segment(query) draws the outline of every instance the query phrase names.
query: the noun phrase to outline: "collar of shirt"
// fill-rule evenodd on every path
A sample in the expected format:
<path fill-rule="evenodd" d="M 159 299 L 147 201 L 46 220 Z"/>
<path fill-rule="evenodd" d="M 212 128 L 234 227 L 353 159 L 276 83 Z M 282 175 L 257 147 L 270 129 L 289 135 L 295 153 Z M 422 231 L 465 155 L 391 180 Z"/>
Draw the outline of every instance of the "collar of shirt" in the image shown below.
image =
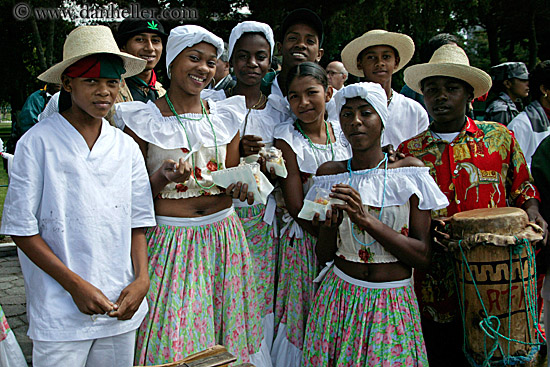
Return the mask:
<path fill-rule="evenodd" d="M 156 91 L 155 86 L 157 81 L 157 77 L 155 72 L 156 71 L 152 70 L 152 75 L 150 80 L 149 83 L 147 83 L 137 76 L 133 76 L 129 78 L 126 80 L 130 80 L 137 84 L 139 87 L 144 88 L 151 89 Z"/>
<path fill-rule="evenodd" d="M 474 137 L 479 137 L 480 134 L 483 135 L 483 132 L 478 128 L 473 119 L 466 116 L 466 121 L 464 126 L 461 130 L 458 136 L 467 135 Z M 436 136 L 435 136 L 430 126 L 426 135 L 424 143 L 429 144 L 433 142 L 443 141 Z"/>

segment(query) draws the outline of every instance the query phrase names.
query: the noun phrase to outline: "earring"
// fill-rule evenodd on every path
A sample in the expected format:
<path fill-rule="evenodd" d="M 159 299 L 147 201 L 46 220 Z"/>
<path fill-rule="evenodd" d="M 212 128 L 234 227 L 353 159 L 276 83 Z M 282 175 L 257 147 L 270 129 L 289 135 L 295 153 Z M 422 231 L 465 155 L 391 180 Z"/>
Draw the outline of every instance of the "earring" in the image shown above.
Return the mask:
<path fill-rule="evenodd" d="M 546 92 L 544 95 L 544 98 L 548 98 L 548 94 Z"/>

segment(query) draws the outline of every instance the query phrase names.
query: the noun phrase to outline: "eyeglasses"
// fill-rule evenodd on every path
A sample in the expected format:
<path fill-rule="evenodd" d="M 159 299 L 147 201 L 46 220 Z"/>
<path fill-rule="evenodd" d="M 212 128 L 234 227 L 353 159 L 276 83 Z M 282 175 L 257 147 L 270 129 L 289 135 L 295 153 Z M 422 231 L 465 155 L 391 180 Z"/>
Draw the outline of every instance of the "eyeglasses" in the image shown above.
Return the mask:
<path fill-rule="evenodd" d="M 332 76 L 340 74 L 344 74 L 345 73 L 332 71 L 327 71 L 327 75 Z"/>

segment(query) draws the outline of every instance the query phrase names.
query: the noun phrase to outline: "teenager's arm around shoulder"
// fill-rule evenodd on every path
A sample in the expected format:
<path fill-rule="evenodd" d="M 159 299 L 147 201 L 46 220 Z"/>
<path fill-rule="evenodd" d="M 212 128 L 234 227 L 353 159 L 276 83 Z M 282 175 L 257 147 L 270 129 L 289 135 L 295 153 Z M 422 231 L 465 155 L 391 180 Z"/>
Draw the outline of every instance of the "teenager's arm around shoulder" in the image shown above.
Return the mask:
<path fill-rule="evenodd" d="M 404 158 L 399 160 L 392 164 L 392 168 L 411 167 L 425 167 L 425 164 L 419 159 L 415 157 L 411 156 L 407 156 Z"/>
<path fill-rule="evenodd" d="M 332 175 L 341 173 L 345 172 L 345 167 L 342 162 L 334 161 L 329 161 L 324 163 L 317 169 L 316 176 L 321 176 Z"/>

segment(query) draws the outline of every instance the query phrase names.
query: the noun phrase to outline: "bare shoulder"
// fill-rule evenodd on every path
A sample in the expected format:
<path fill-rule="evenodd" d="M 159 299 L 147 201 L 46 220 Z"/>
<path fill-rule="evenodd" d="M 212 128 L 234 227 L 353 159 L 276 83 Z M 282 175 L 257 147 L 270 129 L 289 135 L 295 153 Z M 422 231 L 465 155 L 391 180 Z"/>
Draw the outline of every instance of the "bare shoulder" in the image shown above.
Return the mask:
<path fill-rule="evenodd" d="M 333 175 L 336 174 L 343 173 L 347 171 L 346 161 L 331 161 L 323 163 L 317 170 L 316 175 L 317 176 Z"/>
<path fill-rule="evenodd" d="M 415 157 L 411 156 L 406 156 L 406 157 L 395 162 L 390 164 L 390 168 L 413 167 L 425 167 L 424 163 L 419 159 Z"/>

